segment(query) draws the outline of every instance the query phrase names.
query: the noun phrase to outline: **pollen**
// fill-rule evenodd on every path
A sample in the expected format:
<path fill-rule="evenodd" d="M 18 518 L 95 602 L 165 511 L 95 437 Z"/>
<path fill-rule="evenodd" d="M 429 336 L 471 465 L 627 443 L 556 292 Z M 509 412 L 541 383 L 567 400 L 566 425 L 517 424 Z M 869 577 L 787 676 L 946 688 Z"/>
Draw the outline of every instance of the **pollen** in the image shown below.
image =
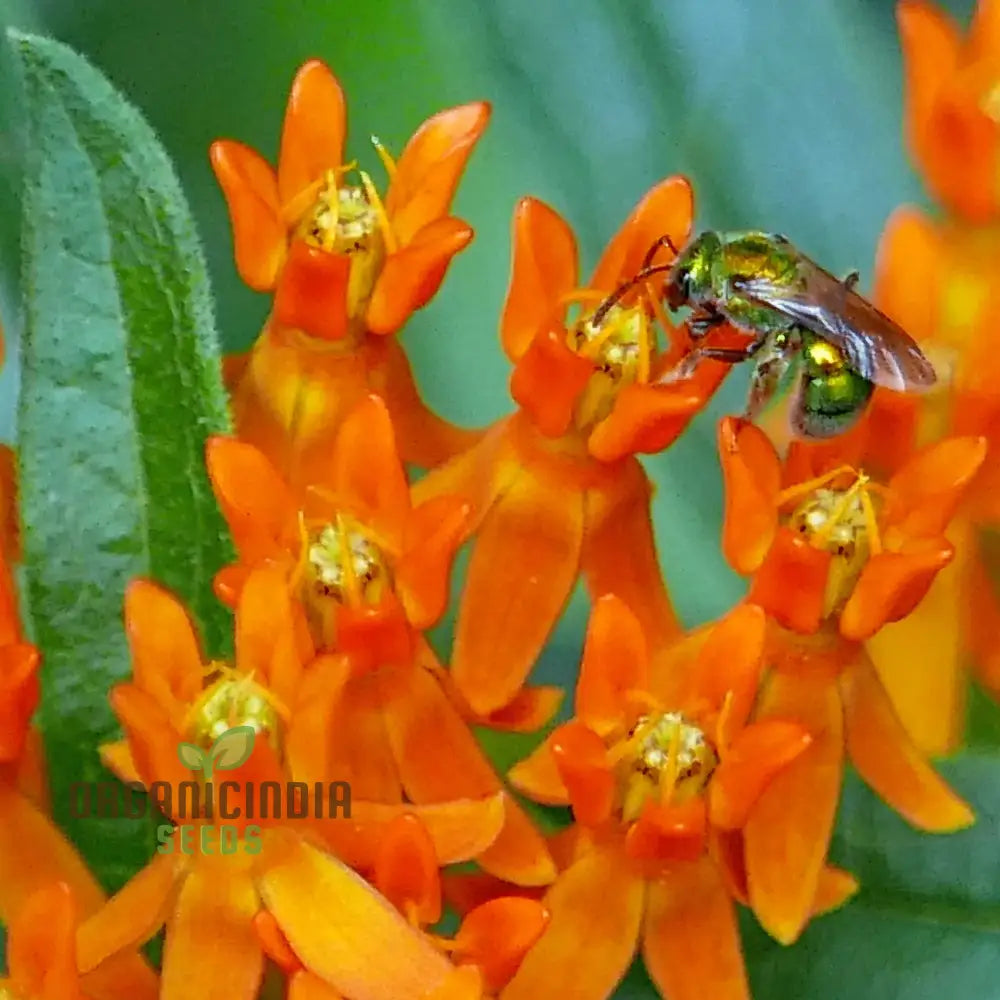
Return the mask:
<path fill-rule="evenodd" d="M 318 596 L 330 598 L 345 604 L 377 603 L 386 589 L 391 588 L 392 582 L 388 564 L 381 549 L 361 530 L 339 518 L 335 523 L 324 525 L 308 546 L 307 557 L 313 588 Z"/>
<path fill-rule="evenodd" d="M 224 732 L 236 726 L 249 725 L 259 734 L 266 735 L 277 749 L 280 735 L 280 720 L 283 710 L 268 690 L 255 682 L 251 676 L 239 673 L 223 664 L 211 664 L 207 687 L 188 715 L 188 728 L 193 742 L 207 748 Z"/>
<path fill-rule="evenodd" d="M 694 797 L 704 790 L 718 762 L 717 753 L 701 729 L 676 712 L 668 712 L 639 718 L 622 744 L 612 750 L 611 754 L 618 762 L 621 785 L 621 818 L 628 823 L 637 819 L 647 801 L 654 799 L 667 802 L 682 802 Z"/>
<path fill-rule="evenodd" d="M 371 202 L 364 186 L 342 185 L 337 171 L 330 170 L 326 173 L 323 186 L 319 191 L 313 204 L 299 225 L 299 233 L 307 243 L 329 252 L 349 254 L 375 250 L 381 246 L 381 229 L 377 209 Z"/>
<path fill-rule="evenodd" d="M 649 328 L 649 319 L 641 307 L 623 307 L 615 305 L 609 310 L 598 325 L 593 324 L 591 316 L 583 317 L 572 330 L 572 347 L 581 355 L 589 358 L 604 372 L 617 382 L 631 382 L 640 377 L 640 368 L 645 365 L 648 378 Z"/>

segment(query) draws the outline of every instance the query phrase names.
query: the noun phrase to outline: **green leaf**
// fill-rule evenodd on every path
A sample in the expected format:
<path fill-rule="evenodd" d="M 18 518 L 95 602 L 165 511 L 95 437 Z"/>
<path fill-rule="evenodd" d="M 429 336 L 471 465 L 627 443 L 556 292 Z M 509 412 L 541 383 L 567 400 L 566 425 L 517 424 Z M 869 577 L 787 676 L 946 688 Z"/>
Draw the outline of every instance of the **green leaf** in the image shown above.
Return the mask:
<path fill-rule="evenodd" d="M 229 729 L 220 735 L 212 746 L 209 755 L 216 770 L 229 770 L 238 768 L 249 759 L 253 749 L 256 732 L 253 726 L 247 725 L 241 725 Z"/>
<path fill-rule="evenodd" d="M 210 763 L 211 759 L 210 755 L 200 747 L 191 743 L 183 742 L 178 744 L 178 756 L 182 764 L 189 769 L 196 771 L 204 771 L 206 763 Z"/>
<path fill-rule="evenodd" d="M 44 654 L 41 720 L 50 761 L 55 815 L 108 886 L 118 885 L 148 856 L 139 827 L 123 820 L 73 820 L 68 814 L 68 784 L 102 778 L 96 748 L 117 734 L 107 699 L 109 686 L 131 672 L 120 616 L 124 587 L 136 575 L 150 575 L 186 599 L 212 651 L 222 648 L 229 619 L 211 595 L 211 576 L 228 559 L 229 547 L 202 462 L 205 436 L 228 427 L 216 334 L 203 256 L 183 194 L 169 161 L 148 125 L 85 60 L 57 42 L 11 31 L 8 37 L 23 70 L 27 142 L 22 243 L 25 310 L 18 431 L 27 604 L 34 637 Z"/>

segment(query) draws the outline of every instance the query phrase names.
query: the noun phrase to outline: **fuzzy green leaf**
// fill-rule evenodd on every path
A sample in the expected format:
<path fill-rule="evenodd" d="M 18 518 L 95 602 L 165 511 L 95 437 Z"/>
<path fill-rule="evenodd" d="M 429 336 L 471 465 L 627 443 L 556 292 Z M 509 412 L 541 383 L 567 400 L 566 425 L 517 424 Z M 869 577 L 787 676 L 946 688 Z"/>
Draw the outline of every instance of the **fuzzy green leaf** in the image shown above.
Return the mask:
<path fill-rule="evenodd" d="M 33 634 L 44 655 L 41 719 L 51 764 L 54 812 L 105 882 L 117 886 L 147 855 L 137 824 L 118 819 L 74 820 L 68 816 L 67 785 L 102 778 L 96 747 L 117 732 L 107 701 L 108 687 L 131 672 L 121 621 L 122 594 L 130 578 L 148 574 L 187 600 L 212 650 L 222 646 L 228 618 L 211 595 L 211 576 L 228 558 L 228 543 L 203 465 L 205 436 L 227 429 L 227 418 L 212 305 L 201 247 L 173 168 L 148 125 L 82 57 L 52 40 L 9 32 L 10 41 L 24 75 L 27 162 L 25 171 L 22 280 L 26 302 L 18 431 L 27 602 Z"/>

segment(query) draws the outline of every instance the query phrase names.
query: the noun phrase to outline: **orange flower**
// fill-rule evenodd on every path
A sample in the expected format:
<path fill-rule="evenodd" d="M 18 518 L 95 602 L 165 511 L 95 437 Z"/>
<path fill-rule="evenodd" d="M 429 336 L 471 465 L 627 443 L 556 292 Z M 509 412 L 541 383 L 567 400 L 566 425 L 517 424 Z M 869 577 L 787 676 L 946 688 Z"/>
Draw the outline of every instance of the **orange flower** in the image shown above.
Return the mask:
<path fill-rule="evenodd" d="M 831 448 L 792 450 L 784 468 L 766 436 L 752 424 L 727 417 L 720 425 L 720 448 L 726 485 L 725 555 L 736 571 L 753 575 L 749 597 L 771 616 L 768 649 L 769 671 L 756 717 L 796 720 L 813 735 L 813 745 L 763 793 L 744 830 L 750 901 L 764 926 L 782 942 L 794 940 L 807 922 L 830 838 L 846 751 L 862 778 L 913 826 L 935 832 L 953 831 L 972 822 L 972 812 L 929 767 L 899 721 L 865 646 L 885 624 L 908 616 L 926 594 L 936 573 L 950 561 L 954 550 L 942 533 L 985 454 L 982 439 L 951 438 L 918 453 L 881 488 L 853 469 L 841 466 L 816 476 L 823 463 L 837 465 Z"/>
<path fill-rule="evenodd" d="M 551 913 L 550 925 L 503 993 L 503 1000 L 535 999 L 553 982 L 562 983 L 560 995 L 579 1000 L 600 1000 L 611 995 L 630 963 L 639 941 L 648 971 L 662 994 L 676 1000 L 749 997 L 733 905 L 747 891 L 739 857 L 740 832 L 758 799 L 811 745 L 807 728 L 776 719 L 748 723 L 760 677 L 766 620 L 760 609 L 746 604 L 701 633 L 685 670 L 653 670 L 639 622 L 616 596 L 605 596 L 594 606 L 576 692 L 576 718 L 553 732 L 540 749 L 510 772 L 514 785 L 545 804 L 572 804 L 575 819 L 573 856 L 543 900 Z M 837 889 L 822 897 L 834 906 L 853 892 L 853 881 L 840 873 L 829 874 Z"/>
<path fill-rule="evenodd" d="M 524 199 L 515 211 L 512 275 L 501 324 L 503 347 L 515 365 L 510 387 L 521 411 L 495 424 L 476 447 L 432 473 L 413 488 L 419 500 L 449 494 L 466 496 L 473 505 L 472 526 L 478 533 L 458 617 L 452 668 L 458 690 L 474 711 L 485 718 L 514 700 L 581 572 L 593 595 L 616 592 L 638 616 L 655 646 L 676 635 L 677 626 L 656 557 L 649 512 L 650 484 L 634 453 L 659 451 L 672 442 L 722 379 L 727 367 L 714 361 L 700 367 L 694 379 L 654 388 L 655 375 L 671 366 L 688 347 L 679 337 L 664 354 L 656 346 L 656 324 L 666 325 L 656 290 L 641 287 L 611 307 L 596 324 L 592 320 L 602 301 L 639 269 L 654 240 L 666 234 L 680 246 L 691 229 L 692 196 L 687 180 L 673 176 L 651 189 L 606 248 L 587 289 L 578 289 L 576 243 L 570 227 L 551 209 L 535 199 Z M 584 307 L 573 319 L 568 314 L 574 302 Z"/>
<path fill-rule="evenodd" d="M 981 0 L 966 38 L 946 12 L 925 0 L 903 0 L 897 7 L 906 74 L 906 122 L 908 143 L 931 191 L 949 210 L 973 223 L 985 223 L 995 219 L 1000 203 L 1000 9 L 994 0 Z"/>
<path fill-rule="evenodd" d="M 39 698 L 37 649 L 24 641 L 19 621 L 13 577 L 0 551 L 0 921 L 9 922 L 19 913 L 32 914 L 14 925 L 23 927 L 24 940 L 30 940 L 39 910 L 58 905 L 49 894 L 31 902 L 34 893 L 54 882 L 66 883 L 85 913 L 94 912 L 105 899 L 99 885 L 69 841 L 49 818 L 44 762 L 40 734 L 29 725 Z M 116 1000 L 124 993 L 137 998 L 156 997 L 156 976 L 137 955 L 122 955 L 98 973 L 88 987 L 95 1000 Z M 44 970 L 34 970 L 40 978 L 29 979 L 32 990 L 42 991 Z M 43 998 L 56 994 L 37 992 Z"/>
<path fill-rule="evenodd" d="M 404 796 L 427 807 L 457 798 L 492 799 L 503 787 L 443 686 L 447 678 L 420 632 L 436 622 L 446 606 L 449 567 L 467 514 L 465 503 L 444 495 L 414 507 L 396 449 L 389 415 L 381 399 L 370 397 L 355 408 L 344 423 L 321 479 L 309 485 L 306 510 L 300 509 L 287 486 L 260 452 L 241 442 L 216 437 L 208 445 L 209 472 L 238 549 L 240 563 L 219 575 L 220 592 L 233 594 L 251 566 L 277 566 L 304 609 L 308 629 L 321 651 L 336 650 L 347 655 L 351 671 L 341 688 L 318 694 L 316 711 L 327 711 L 330 721 L 326 742 L 331 764 L 361 798 L 397 805 Z M 504 795 L 506 820 L 501 835 L 477 860 L 487 869 L 521 884 L 545 884 L 555 873 L 543 840 L 514 801 Z M 543 692 L 521 703 L 530 718 L 555 707 Z"/>
<path fill-rule="evenodd" d="M 330 724 L 323 703 L 343 687 L 347 673 L 342 657 L 304 657 L 283 575 L 272 569 L 262 569 L 245 580 L 236 614 L 236 664 L 204 663 L 186 611 L 168 593 L 145 581 L 133 582 L 126 595 L 126 626 L 133 657 L 133 679 L 112 689 L 111 701 L 126 734 L 126 741 L 103 748 L 104 762 L 126 781 L 143 783 L 163 812 L 180 825 L 174 833 L 160 829 L 158 856 L 80 929 L 80 965 L 87 971 L 123 949 L 139 945 L 167 923 L 161 996 L 254 997 L 263 971 L 263 955 L 252 925 L 256 913 L 266 906 L 303 956 L 318 956 L 315 971 L 335 985 L 354 982 L 378 942 L 392 941 L 392 954 L 359 997 L 394 997 L 398 986 L 412 981 L 431 990 L 449 967 L 419 936 L 406 935 L 406 924 L 357 876 L 321 848 L 328 845 L 356 865 L 372 865 L 385 823 L 402 808 L 367 802 L 351 788 L 349 819 L 339 815 L 328 795 L 321 801 L 309 790 L 343 778 L 323 743 Z M 422 816 L 441 862 L 469 859 L 497 837 L 503 809 L 496 795 L 478 800 L 442 803 L 430 808 L 407 807 Z M 212 776 L 190 774 L 191 751 L 213 760 L 235 732 L 249 738 L 248 757 L 226 763 L 227 781 L 218 785 L 217 809 L 207 807 L 208 793 L 191 803 L 191 788 L 204 788 Z M 285 801 L 295 787 L 303 817 L 264 812 L 263 785 L 272 781 Z M 370 937 L 369 951 L 349 945 L 352 934 Z M 330 955 L 346 948 L 350 953 L 333 971 Z"/>
<path fill-rule="evenodd" d="M 452 257 L 471 241 L 472 228 L 447 213 L 463 169 L 489 118 L 489 106 L 481 101 L 443 111 L 427 120 L 410 140 L 397 166 L 377 144 L 391 178 L 384 202 L 367 173 L 343 162 L 347 111 L 339 83 L 325 64 L 314 59 L 301 66 L 293 83 L 286 112 L 277 172 L 257 153 L 237 141 L 219 140 L 211 146 L 211 161 L 230 208 L 238 271 L 250 288 L 275 292 L 272 318 L 237 381 L 233 406 L 240 433 L 259 446 L 294 480 L 301 466 L 320 459 L 343 409 L 370 389 L 384 394 L 402 429 L 406 460 L 430 466 L 474 439 L 431 414 L 419 400 L 403 350 L 381 336 L 399 330 L 411 313 L 427 304 L 439 287 Z"/>

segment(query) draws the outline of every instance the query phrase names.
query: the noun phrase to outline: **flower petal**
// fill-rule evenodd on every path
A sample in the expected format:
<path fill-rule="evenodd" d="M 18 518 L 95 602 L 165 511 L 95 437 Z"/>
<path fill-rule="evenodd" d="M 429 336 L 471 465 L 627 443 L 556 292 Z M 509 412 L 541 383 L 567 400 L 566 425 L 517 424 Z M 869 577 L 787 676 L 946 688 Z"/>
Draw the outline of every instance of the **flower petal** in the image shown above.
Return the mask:
<path fill-rule="evenodd" d="M 576 821 L 587 826 L 598 825 L 608 818 L 614 805 L 616 786 L 614 771 L 607 757 L 606 748 L 600 736 L 581 722 L 573 720 L 557 728 L 550 736 L 551 753 L 562 781 L 568 792 Z"/>
<path fill-rule="evenodd" d="M 685 177 L 676 175 L 659 182 L 644 196 L 607 247 L 594 273 L 591 283 L 593 288 L 611 292 L 622 282 L 631 278 L 639 269 L 647 253 L 656 240 L 665 235 L 669 236 L 676 248 L 681 249 L 689 238 L 693 213 L 693 194 L 690 183 Z"/>
<path fill-rule="evenodd" d="M 909 615 L 924 597 L 939 571 L 951 561 L 954 551 L 950 543 L 943 538 L 914 547 L 908 552 L 881 552 L 868 560 L 840 616 L 840 632 L 847 639 L 858 641 L 871 637 L 887 622 L 897 621 Z"/>
<path fill-rule="evenodd" d="M 649 659 L 647 646 L 639 621 L 615 594 L 607 594 L 595 602 L 590 618 L 576 689 L 575 710 L 577 718 L 596 733 L 603 735 L 624 724 L 629 694 L 637 690 L 647 691 L 649 683 Z"/>
<path fill-rule="evenodd" d="M 781 943 L 790 943 L 798 937 L 811 914 L 830 839 L 843 774 L 843 728 L 842 709 L 836 684 L 821 674 L 775 672 L 764 691 L 758 719 L 778 718 L 798 723 L 813 736 L 813 743 L 769 783 L 753 808 L 744 829 L 749 895 L 752 907 L 763 927 Z"/>
<path fill-rule="evenodd" d="M 919 150 L 923 145 L 923 131 L 941 87 L 953 72 L 959 56 L 961 41 L 958 28 L 954 21 L 936 5 L 925 0 L 901 0 L 897 7 L 897 16 L 903 53 L 905 78 L 906 121 L 910 145 Z"/>
<path fill-rule="evenodd" d="M 526 469 L 494 503 L 483 523 L 473 549 L 457 620 L 452 668 L 455 681 L 464 698 L 477 714 L 487 714 L 507 704 L 517 694 L 568 598 L 577 575 L 583 531 L 583 502 L 580 493 Z"/>
<path fill-rule="evenodd" d="M 275 293 L 273 311 L 274 320 L 283 327 L 304 331 L 311 336 L 327 341 L 339 341 L 348 334 L 347 292 L 352 259 L 347 255 L 329 252 L 296 238 L 291 244 Z"/>
<path fill-rule="evenodd" d="M 408 142 L 399 160 L 386 197 L 386 206 L 394 234 L 403 246 L 410 244 L 417 232 L 427 225 L 447 215 L 454 193 L 472 150 L 488 124 L 491 109 L 487 102 L 473 102 L 442 111 L 423 122 Z"/>
<path fill-rule="evenodd" d="M 778 523 L 777 509 L 778 495 L 781 483 L 781 464 L 773 446 L 762 430 L 742 419 L 727 417 L 720 422 L 718 430 L 718 444 L 725 491 L 725 510 L 722 541 L 724 555 L 733 569 L 744 575 L 754 572 L 763 562 L 771 546 Z"/>
<path fill-rule="evenodd" d="M 325 171 L 338 169 L 344 162 L 344 144 L 346 133 L 346 102 L 338 80 L 321 60 L 311 59 L 299 68 L 292 83 L 286 108 L 282 132 L 277 181 L 282 204 L 289 203 L 306 188 L 321 178 Z"/>
<path fill-rule="evenodd" d="M 31 896 L 19 910 L 11 925 L 7 957 L 10 975 L 18 994 L 36 1000 L 82 1000 L 75 958 L 76 909 L 70 886 L 57 882 L 40 889 Z"/>
<path fill-rule="evenodd" d="M 550 921 L 541 938 L 529 952 L 503 993 L 504 1000 L 536 1000 L 551 993 L 556 983 L 561 1000 L 607 1000 L 631 964 L 637 944 L 645 894 L 643 881 L 634 874 L 615 844 L 587 853 L 559 877 L 543 901 L 550 914 Z"/>
<path fill-rule="evenodd" d="M 480 1000 L 483 996 L 483 989 L 482 974 L 476 966 L 469 965 L 458 967 L 452 970 L 441 985 L 424 996 L 421 1000 Z"/>
<path fill-rule="evenodd" d="M 125 626 L 131 654 L 135 684 L 155 699 L 169 712 L 176 706 L 189 704 L 199 695 L 203 682 L 203 661 L 195 631 L 186 609 L 172 594 L 148 580 L 136 579 L 126 589 L 124 606 Z"/>
<path fill-rule="evenodd" d="M 469 244 L 473 236 L 472 228 L 460 220 L 448 217 L 431 222 L 416 233 L 411 242 L 402 249 L 388 255 L 375 284 L 365 317 L 368 330 L 374 334 L 384 335 L 396 332 L 414 312 L 424 307 L 438 291 L 452 258 Z"/>
<path fill-rule="evenodd" d="M 301 543 L 298 527 L 299 507 L 286 484 L 263 453 L 251 445 L 233 438 L 213 436 L 206 443 L 206 464 L 215 494 L 228 524 L 241 559 L 246 562 L 257 562 L 285 553 L 296 557 Z"/>
<path fill-rule="evenodd" d="M 515 362 L 520 359 L 545 323 L 561 320 L 566 308 L 561 299 L 574 289 L 578 279 L 577 252 L 576 240 L 572 229 L 556 211 L 538 199 L 527 197 L 518 202 L 513 215 L 511 275 L 500 324 L 501 343 L 509 359 Z"/>
<path fill-rule="evenodd" d="M 445 612 L 449 595 L 449 577 L 456 550 L 462 542 L 471 511 L 471 505 L 457 497 L 441 496 L 432 499 L 414 509 L 405 526 L 403 534 L 403 551 L 395 567 L 395 586 L 405 609 L 408 621 L 415 629 L 424 630 L 434 625 Z"/>
<path fill-rule="evenodd" d="M 749 601 L 760 606 L 783 627 L 808 635 L 816 632 L 824 618 L 827 583 L 832 555 L 828 551 L 813 547 L 802 534 L 783 526 L 777 530 L 763 563 L 753 576 L 748 597 Z"/>
<path fill-rule="evenodd" d="M 511 396 L 545 437 L 557 438 L 566 433 L 572 423 L 578 398 L 596 370 L 592 361 L 572 350 L 567 343 L 565 330 L 561 325 L 551 324 L 538 332 L 518 358 L 510 382 Z"/>
<path fill-rule="evenodd" d="M 711 858 L 705 857 L 696 861 L 676 865 L 649 887 L 642 946 L 646 969 L 662 996 L 675 1000 L 749 1000 L 750 996 L 733 903 Z"/>
<path fill-rule="evenodd" d="M 176 749 L 181 736 L 155 698 L 138 686 L 128 683 L 116 685 L 109 694 L 110 704 L 122 727 L 129 745 L 132 759 L 143 781 L 147 785 L 155 781 L 172 783 L 190 780 L 191 774 L 181 763 Z"/>
<path fill-rule="evenodd" d="M 391 696 L 387 696 L 386 716 L 390 740 L 403 784 L 409 798 L 418 803 L 440 802 L 460 798 L 479 798 L 501 791 L 501 783 L 472 733 L 435 678 L 426 670 L 415 668 Z M 497 840 L 477 859 L 484 870 L 519 884 L 544 884 L 555 876 L 555 870 L 543 839 L 513 800 L 505 795 L 505 822 Z"/>
<path fill-rule="evenodd" d="M 341 993 L 318 977 L 305 970 L 298 970 L 289 978 L 288 985 L 287 1000 L 344 1000 Z"/>
<path fill-rule="evenodd" d="M 206 856 L 199 859 L 185 879 L 169 918 L 163 955 L 161 1000 L 186 1000 L 192 996 L 230 998 L 234 1000 L 251 1000 L 256 997 L 264 971 L 264 956 L 251 922 L 260 905 L 249 874 L 233 870 L 229 857 L 212 859 Z"/>
<path fill-rule="evenodd" d="M 375 888 L 412 922 L 420 926 L 430 926 L 440 921 L 442 908 L 441 884 L 434 844 L 427 830 L 417 816 L 407 812 L 395 818 L 387 826 L 380 840 L 371 881 Z"/>
<path fill-rule="evenodd" d="M 0 443 L 0 558 L 12 562 L 20 562 L 22 555 L 19 510 L 17 457 L 12 447 Z M 0 326 L 0 366 L 3 362 L 3 332 Z"/>
<path fill-rule="evenodd" d="M 612 462 L 635 453 L 656 453 L 670 446 L 681 434 L 730 370 L 731 366 L 709 362 L 701 367 L 692 379 L 667 386 L 656 386 L 646 383 L 632 383 L 619 391 L 611 413 L 594 428 L 588 440 L 588 451 L 599 461 Z M 691 383 L 709 381 L 710 385 L 703 390 Z M 703 371 L 712 376 L 708 381 L 702 375 Z"/>
<path fill-rule="evenodd" d="M 236 265 L 241 279 L 255 291 L 266 292 L 274 288 L 286 254 L 287 240 L 285 225 L 281 218 L 276 179 L 272 167 L 255 151 L 239 142 L 220 140 L 210 146 L 210 161 L 227 203 L 232 227 Z"/>
<path fill-rule="evenodd" d="M 272 840 L 264 845 L 269 864 L 257 876 L 258 891 L 305 967 L 353 1000 L 396 1000 L 400 997 L 418 997 L 441 984 L 451 968 L 448 962 L 420 932 L 410 926 L 394 907 L 357 875 L 332 857 L 288 836 L 282 844 Z"/>
<path fill-rule="evenodd" d="M 333 454 L 330 483 L 338 506 L 375 532 L 379 538 L 389 539 L 396 549 L 401 544 L 405 521 L 410 512 L 409 490 L 405 474 L 396 448 L 390 415 L 382 399 L 370 394 L 352 409 L 343 422 L 337 436 Z"/>
<path fill-rule="evenodd" d="M 953 437 L 938 442 L 918 452 L 888 483 L 890 499 L 883 516 L 884 520 L 906 536 L 926 538 L 938 536 L 945 531 L 968 485 L 984 462 L 987 450 L 987 440 L 981 437 Z"/>
<path fill-rule="evenodd" d="M 509 732 L 528 734 L 536 733 L 547 725 L 558 711 L 566 693 L 562 687 L 541 685 L 532 687 L 525 687 L 505 706 L 484 717 L 474 717 L 474 721 L 490 729 Z"/>
<path fill-rule="evenodd" d="M 26 643 L 17 643 L 0 647 L 0 763 L 16 761 L 21 757 L 29 730 L 30 720 L 37 707 L 40 695 L 38 672 L 39 652 L 35 647 Z"/>
<path fill-rule="evenodd" d="M 472 910 L 462 922 L 454 939 L 453 960 L 471 963 L 480 969 L 486 990 L 497 993 L 514 975 L 526 954 L 544 932 L 549 920 L 548 911 L 539 901 L 522 897 L 506 896 L 486 902 Z"/>
<path fill-rule="evenodd" d="M 891 806 L 915 827 L 934 832 L 949 832 L 969 826 L 975 818 L 968 805 L 957 796 L 933 770 L 905 732 L 867 655 L 861 650 L 857 662 L 840 676 L 840 684 L 844 705 L 847 750 L 851 760 L 864 780 Z"/>
<path fill-rule="evenodd" d="M 401 461 L 427 469 L 436 467 L 449 459 L 470 449 L 482 438 L 484 431 L 480 429 L 471 430 L 457 426 L 432 411 L 422 400 L 415 384 L 412 371 L 402 346 L 396 338 L 384 338 L 367 344 L 370 351 L 377 352 L 377 370 L 381 377 L 381 382 L 372 377 L 371 383 L 382 397 L 391 415 Z"/>
<path fill-rule="evenodd" d="M 613 480 L 590 489 L 585 496 L 585 531 L 581 565 L 591 597 L 595 601 L 607 594 L 615 594 L 636 617 L 641 625 L 651 654 L 679 635 L 680 627 L 664 582 L 654 537 L 650 509 L 652 489 L 648 477 L 637 460 L 630 459 L 614 468 Z"/>
<path fill-rule="evenodd" d="M 775 776 L 808 748 L 812 740 L 811 734 L 799 724 L 778 719 L 768 719 L 749 726 L 736 737 L 711 779 L 710 788 L 710 818 L 713 825 L 726 829 L 737 829 L 743 826 L 752 808 L 763 791 Z"/>
<path fill-rule="evenodd" d="M 171 910 L 189 861 L 182 853 L 156 853 L 148 865 L 135 875 L 95 913 L 80 925 L 76 941 L 76 955 L 80 971 L 86 973 L 95 969 L 115 954 L 139 947 L 152 938 L 163 925 Z"/>
<path fill-rule="evenodd" d="M 837 909 L 844 904 L 857 893 L 860 887 L 858 881 L 849 873 L 836 867 L 827 865 L 822 871 L 818 881 L 817 894 L 814 901 L 813 916 L 824 915 Z"/>
<path fill-rule="evenodd" d="M 526 758 L 513 766 L 508 773 L 508 780 L 515 789 L 535 801 L 545 805 L 556 806 L 568 806 L 570 802 L 569 795 L 553 756 L 550 736 Z"/>
<path fill-rule="evenodd" d="M 625 842 L 626 855 L 638 862 L 653 862 L 656 868 L 662 868 L 665 863 L 692 861 L 704 855 L 708 832 L 707 809 L 704 797 L 700 796 L 678 803 L 664 803 L 651 799 L 646 802 L 638 819 L 628 830 Z"/>

